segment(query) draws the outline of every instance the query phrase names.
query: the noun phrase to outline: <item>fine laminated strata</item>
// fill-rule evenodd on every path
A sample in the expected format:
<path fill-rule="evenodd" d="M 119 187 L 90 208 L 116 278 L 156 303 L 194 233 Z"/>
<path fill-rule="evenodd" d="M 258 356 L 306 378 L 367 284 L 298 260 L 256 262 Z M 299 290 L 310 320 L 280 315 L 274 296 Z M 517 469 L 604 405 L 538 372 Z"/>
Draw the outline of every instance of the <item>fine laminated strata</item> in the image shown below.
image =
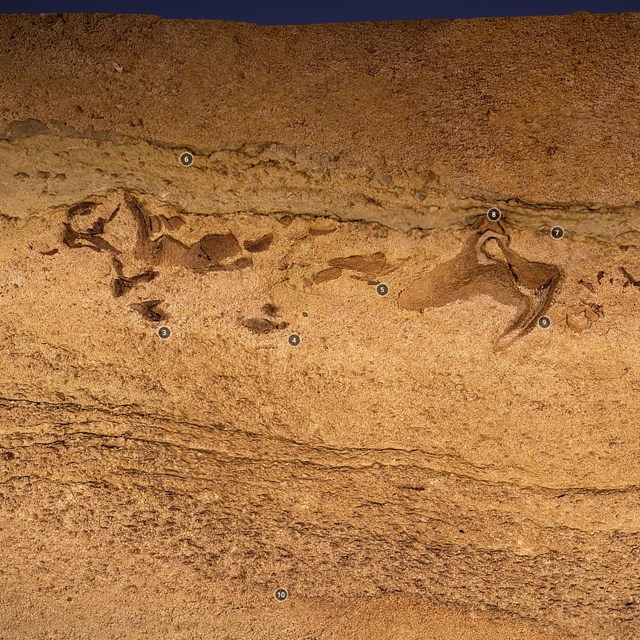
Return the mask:
<path fill-rule="evenodd" d="M 59 15 L 0 17 L 0 638 L 360 638 L 478 638 L 631 640 L 640 634 L 640 464 L 637 421 L 640 380 L 640 178 L 637 169 L 640 20 L 637 14 L 275 27 L 137 16 Z"/>

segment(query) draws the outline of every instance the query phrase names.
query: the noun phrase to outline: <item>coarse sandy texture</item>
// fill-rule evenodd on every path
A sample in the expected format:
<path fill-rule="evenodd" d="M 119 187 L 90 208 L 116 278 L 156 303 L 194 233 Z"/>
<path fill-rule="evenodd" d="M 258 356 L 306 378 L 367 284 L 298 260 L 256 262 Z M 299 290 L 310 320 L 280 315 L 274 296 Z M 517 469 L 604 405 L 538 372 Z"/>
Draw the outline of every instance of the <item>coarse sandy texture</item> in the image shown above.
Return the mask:
<path fill-rule="evenodd" d="M 640 15 L 604 16 L 582 14 L 559 18 L 279 27 L 119 16 L 1 16 L 0 26 L 0 639 L 195 638 L 340 640 L 354 638 L 434 639 L 627 640 L 640 636 L 640 463 L 637 419 L 640 384 L 640 253 L 637 158 L 640 127 Z M 483 213 L 500 206 L 502 219 L 491 223 Z M 278 586 L 290 590 L 285 603 L 273 598 Z M 181 152 L 194 154 L 192 166 L 180 166 Z M 561 240 L 550 237 L 552 225 L 565 227 Z"/>

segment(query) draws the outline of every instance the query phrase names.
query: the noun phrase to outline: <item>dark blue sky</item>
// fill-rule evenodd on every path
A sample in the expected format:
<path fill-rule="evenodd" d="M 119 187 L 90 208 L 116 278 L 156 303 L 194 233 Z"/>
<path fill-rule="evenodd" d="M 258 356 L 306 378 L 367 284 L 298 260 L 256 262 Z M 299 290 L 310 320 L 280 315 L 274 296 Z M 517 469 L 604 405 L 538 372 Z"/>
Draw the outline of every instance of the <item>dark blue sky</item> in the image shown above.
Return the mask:
<path fill-rule="evenodd" d="M 290 0 L 212 0 L 208 2 L 191 0 L 46 0 L 0 0 L 0 13 L 80 12 L 123 13 L 148 13 L 170 18 L 203 18 L 233 20 L 263 24 L 294 24 L 372 20 L 506 16 L 523 15 L 551 15 L 581 11 L 601 13 L 640 11 L 640 0 L 538 0 L 488 0 L 482 1 L 460 0 L 389 0 L 385 2 L 373 0 L 298 0 L 294 3 Z"/>

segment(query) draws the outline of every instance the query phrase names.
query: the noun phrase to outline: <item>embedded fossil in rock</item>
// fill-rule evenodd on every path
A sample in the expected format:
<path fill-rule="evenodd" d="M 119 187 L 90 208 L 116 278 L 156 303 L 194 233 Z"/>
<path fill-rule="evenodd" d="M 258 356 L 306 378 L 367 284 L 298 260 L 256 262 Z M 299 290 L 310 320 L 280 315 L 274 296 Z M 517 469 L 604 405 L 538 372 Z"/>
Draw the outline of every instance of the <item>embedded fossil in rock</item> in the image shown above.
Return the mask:
<path fill-rule="evenodd" d="M 328 263 L 330 267 L 351 270 L 366 274 L 374 274 L 379 272 L 386 266 L 386 257 L 384 253 L 380 252 L 376 252 L 369 256 L 357 255 L 345 257 L 329 259 Z"/>
<path fill-rule="evenodd" d="M 140 200 L 130 193 L 125 193 L 125 200 L 136 221 L 137 227 L 137 240 L 135 250 L 136 257 L 143 261 L 155 266 L 182 266 L 195 271 L 205 271 L 239 269 L 248 267 L 252 265 L 251 259 L 247 257 L 240 257 L 231 264 L 222 264 L 226 260 L 236 256 L 242 252 L 241 246 L 233 234 L 207 234 L 191 245 L 187 245 L 170 235 L 162 235 L 155 239 L 150 239 L 153 233 L 152 222 L 152 217 L 147 214 Z"/>
<path fill-rule="evenodd" d="M 567 310 L 566 319 L 567 326 L 573 331 L 578 333 L 590 328 L 596 321 L 604 315 L 601 305 L 593 303 L 585 303 L 583 300 L 583 305 L 574 305 Z"/>
<path fill-rule="evenodd" d="M 329 267 L 318 272 L 313 275 L 312 280 L 314 284 L 318 284 L 339 278 L 342 274 L 342 270 L 338 267 Z"/>
<path fill-rule="evenodd" d="M 252 258 L 242 255 L 242 247 L 233 233 L 207 234 L 188 246 L 170 234 L 161 233 L 163 228 L 174 231 L 183 226 L 185 221 L 178 215 L 168 216 L 150 215 L 141 200 L 129 192 L 125 192 L 121 200 L 108 216 L 100 215 L 104 204 L 93 200 L 87 200 L 71 206 L 68 210 L 62 238 L 63 244 L 70 248 L 88 248 L 98 252 L 110 253 L 116 276 L 112 282 L 113 295 L 120 298 L 139 283 L 151 281 L 160 274 L 151 267 L 182 266 L 191 270 L 203 272 L 242 269 L 253 266 Z M 123 239 L 123 233 L 110 233 L 112 226 L 127 212 L 130 217 L 128 238 Z M 125 262 L 138 260 L 146 265 L 143 272 L 128 276 L 125 272 Z M 259 238 L 257 247 L 250 243 L 246 250 L 263 251 L 271 243 L 271 237 Z M 151 309 L 137 308 L 148 319 L 155 318 L 157 314 Z"/>
<path fill-rule="evenodd" d="M 626 281 L 622 287 L 632 286 L 636 287 L 640 287 L 640 281 L 633 277 L 625 267 L 621 266 L 620 265 L 619 269 L 626 279 Z"/>
<path fill-rule="evenodd" d="M 258 334 L 267 334 L 274 330 L 282 330 L 288 327 L 288 322 L 276 322 L 270 319 L 253 317 L 251 318 L 247 318 L 241 321 L 241 325 L 253 333 Z"/>
<path fill-rule="evenodd" d="M 510 248 L 510 237 L 500 224 L 489 224 L 487 229 L 483 220 L 479 218 L 472 233 L 468 237 L 461 252 L 451 260 L 439 265 L 420 277 L 399 295 L 398 304 L 405 309 L 420 310 L 444 306 L 458 300 L 465 300 L 480 294 L 489 295 L 499 302 L 516 308 L 516 316 L 494 343 L 494 349 L 499 350 L 507 347 L 534 327 L 537 320 L 549 307 L 553 293 L 561 278 L 560 269 L 554 265 L 526 260 Z"/>
<path fill-rule="evenodd" d="M 269 233 L 262 236 L 254 241 L 248 240 L 243 243 L 244 249 L 252 253 L 256 253 L 264 251 L 268 249 L 271 244 L 273 240 L 273 234 Z"/>
<path fill-rule="evenodd" d="M 166 319 L 166 315 L 157 308 L 164 300 L 150 300 L 139 303 L 133 303 L 129 306 L 140 313 L 144 318 L 153 322 L 158 322 Z"/>

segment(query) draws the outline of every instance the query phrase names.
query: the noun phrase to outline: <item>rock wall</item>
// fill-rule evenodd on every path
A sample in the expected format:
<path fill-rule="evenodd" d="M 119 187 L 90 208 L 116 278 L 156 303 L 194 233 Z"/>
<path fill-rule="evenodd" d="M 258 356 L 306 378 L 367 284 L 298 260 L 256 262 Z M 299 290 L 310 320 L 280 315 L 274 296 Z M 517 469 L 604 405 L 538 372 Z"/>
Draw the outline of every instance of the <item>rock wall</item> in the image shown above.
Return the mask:
<path fill-rule="evenodd" d="M 640 18 L 637 14 L 279 27 L 123 15 L 0 16 L 0 537 L 0 638 L 403 638 L 632 639 L 640 633 L 640 462 L 636 418 L 640 385 L 640 268 L 637 155 L 640 136 Z M 273 595 L 281 587 L 289 593 L 281 603 Z"/>

